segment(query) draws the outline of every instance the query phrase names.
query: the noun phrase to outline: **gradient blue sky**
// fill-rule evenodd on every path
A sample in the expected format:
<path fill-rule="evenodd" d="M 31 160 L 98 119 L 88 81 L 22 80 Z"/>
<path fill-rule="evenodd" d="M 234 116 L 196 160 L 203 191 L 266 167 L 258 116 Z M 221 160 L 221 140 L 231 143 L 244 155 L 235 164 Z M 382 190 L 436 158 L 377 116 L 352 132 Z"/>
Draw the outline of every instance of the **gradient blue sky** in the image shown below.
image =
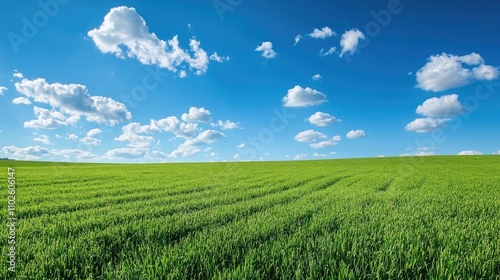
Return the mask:
<path fill-rule="evenodd" d="M 206 1 L 70 1 L 66 0 L 3 1 L 0 50 L 0 157 L 43 160 L 109 162 L 161 162 L 310 159 L 442 154 L 500 154 L 500 110 L 499 51 L 500 3 L 496 1 L 429 1 L 393 0 L 361 1 L 357 0 L 273 1 L 226 0 Z"/>

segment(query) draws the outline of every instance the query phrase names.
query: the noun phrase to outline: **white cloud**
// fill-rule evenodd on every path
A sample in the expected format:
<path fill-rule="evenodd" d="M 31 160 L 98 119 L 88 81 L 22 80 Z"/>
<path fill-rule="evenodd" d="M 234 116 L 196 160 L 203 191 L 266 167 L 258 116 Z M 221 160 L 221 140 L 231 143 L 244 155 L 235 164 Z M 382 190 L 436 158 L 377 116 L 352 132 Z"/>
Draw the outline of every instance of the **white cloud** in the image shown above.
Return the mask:
<path fill-rule="evenodd" d="M 498 68 L 488 65 L 480 65 L 480 66 L 473 69 L 473 74 L 475 79 L 480 80 L 491 80 L 495 79 L 499 76 L 499 72 Z"/>
<path fill-rule="evenodd" d="M 174 158 L 179 157 L 187 157 L 195 154 L 201 151 L 200 146 L 204 144 L 209 144 L 217 142 L 226 138 L 226 137 L 223 133 L 213 130 L 205 130 L 192 139 L 188 139 L 183 143 L 176 149 L 169 154 L 169 156 Z"/>
<path fill-rule="evenodd" d="M 56 126 L 71 124 L 75 122 L 81 117 L 85 117 L 87 121 L 112 125 L 125 121 L 131 118 L 131 113 L 127 110 L 125 105 L 110 98 L 99 96 L 91 96 L 88 92 L 86 86 L 78 84 L 63 84 L 57 83 L 49 84 L 43 79 L 39 78 L 35 80 L 30 80 L 24 79 L 20 82 L 15 83 L 16 90 L 27 97 L 32 99 L 36 102 L 47 104 L 58 110 L 52 115 L 57 114 L 56 122 L 47 122 L 48 125 Z M 47 110 L 39 108 L 35 113 L 40 121 L 40 115 L 43 114 L 47 115 Z M 66 118 L 73 121 L 65 122 Z M 38 123 L 43 126 L 43 121 Z"/>
<path fill-rule="evenodd" d="M 324 52 L 324 49 L 321 49 L 319 53 L 320 56 L 328 56 L 334 54 L 335 50 L 336 52 L 336 47 L 331 47 L 328 51 Z"/>
<path fill-rule="evenodd" d="M 147 149 L 140 148 L 136 147 L 137 148 L 123 148 L 113 149 L 106 152 L 105 157 L 105 158 L 114 159 L 120 158 L 123 159 L 133 159 L 142 158 L 146 155 Z"/>
<path fill-rule="evenodd" d="M 17 78 L 21 78 L 20 79 L 24 77 L 22 73 L 21 73 L 16 70 L 15 70 L 13 74 L 13 77 Z"/>
<path fill-rule="evenodd" d="M 220 56 L 216 53 L 218 52 L 214 52 L 209 58 L 211 59 L 209 60 L 213 60 L 219 63 L 221 63 L 225 61 L 229 61 L 230 60 L 229 56 L 223 57 Z"/>
<path fill-rule="evenodd" d="M 47 135 L 40 135 L 36 134 L 37 136 L 33 138 L 34 141 L 43 143 L 44 144 L 51 144 L 49 139 Z"/>
<path fill-rule="evenodd" d="M 212 157 L 217 157 L 218 156 L 215 152 L 211 152 L 209 156 Z"/>
<path fill-rule="evenodd" d="M 327 101 L 325 94 L 316 90 L 309 88 L 310 87 L 303 88 L 297 85 L 293 88 L 288 90 L 287 94 L 282 100 L 285 107 L 306 107 L 320 104 Z"/>
<path fill-rule="evenodd" d="M 92 30 L 88 32 L 88 36 L 93 40 L 99 50 L 103 53 L 110 53 L 115 55 L 120 58 L 130 57 L 138 59 L 142 64 L 149 65 L 153 65 L 173 71 L 177 71 L 177 67 L 185 63 L 198 75 L 205 73 L 208 67 L 209 61 L 207 54 L 200 46 L 200 42 L 195 40 L 194 38 L 190 39 L 190 48 L 192 55 L 180 47 L 177 34 L 169 41 L 160 40 L 155 33 L 150 33 L 149 29 L 144 19 L 137 13 L 135 9 L 122 6 L 112 8 L 105 17 L 100 27 Z"/>
<path fill-rule="evenodd" d="M 418 147 L 414 150 L 411 148 L 407 148 L 407 151 L 409 151 L 405 153 L 400 155 L 401 156 L 430 156 L 435 155 L 434 150 L 437 148 L 435 147 Z"/>
<path fill-rule="evenodd" d="M 310 144 L 310 147 L 316 149 L 321 149 L 337 145 L 341 140 L 341 138 L 340 136 L 336 136 L 332 138 L 327 140 L 316 143 L 314 143 Z"/>
<path fill-rule="evenodd" d="M 346 136 L 350 139 L 354 139 L 364 137 L 366 137 L 366 135 L 365 131 L 361 130 L 352 130 L 348 132 Z"/>
<path fill-rule="evenodd" d="M 127 141 L 129 142 L 128 146 L 133 147 L 148 147 L 156 140 L 150 135 L 165 132 L 173 133 L 175 137 L 187 139 L 193 138 L 200 130 L 197 123 L 187 123 L 181 122 L 176 116 L 171 116 L 166 118 L 158 120 L 151 119 L 149 125 L 141 125 L 136 122 L 128 124 L 122 127 L 123 133 L 119 137 L 115 138 L 115 141 Z M 185 119 L 190 119 L 195 117 L 202 118 L 204 117 L 194 114 Z"/>
<path fill-rule="evenodd" d="M 498 68 L 488 65 L 484 65 L 484 60 L 479 54 L 473 53 L 463 56 L 459 56 L 443 53 L 439 55 L 433 55 L 428 58 L 428 62 L 417 72 L 417 87 L 427 91 L 431 91 L 435 92 L 447 90 L 453 88 L 457 88 L 469 84 L 477 80 L 492 80 L 498 78 L 499 74 Z M 477 67 L 472 68 L 472 67 L 477 65 Z"/>
<path fill-rule="evenodd" d="M 364 40 L 365 38 L 364 34 L 360 31 L 357 29 L 352 29 L 348 31 L 347 31 L 342 35 L 340 43 L 342 50 L 339 56 L 342 57 L 345 53 L 349 52 L 352 54 L 354 54 L 356 50 L 360 40 Z"/>
<path fill-rule="evenodd" d="M 163 159 L 168 158 L 168 154 L 164 153 L 160 151 L 152 151 L 147 153 L 146 157 L 153 158 L 158 158 Z"/>
<path fill-rule="evenodd" d="M 460 152 L 459 151 L 458 155 L 482 155 L 482 153 L 478 151 L 472 150 L 465 150 Z"/>
<path fill-rule="evenodd" d="M 430 156 L 435 155 L 435 153 L 430 151 L 429 152 L 425 151 L 417 151 L 419 152 L 407 153 L 401 154 L 400 156 Z"/>
<path fill-rule="evenodd" d="M 331 29 L 327 26 L 326 26 L 321 29 L 314 28 L 312 33 L 308 34 L 308 36 L 309 36 L 316 39 L 324 39 L 332 36 L 336 36 L 337 34 Z"/>
<path fill-rule="evenodd" d="M 444 126 L 446 122 L 450 121 L 450 119 L 440 118 L 433 118 L 427 117 L 429 118 L 418 118 L 413 121 L 405 126 L 406 131 L 414 131 L 420 133 L 427 133 L 439 129 Z"/>
<path fill-rule="evenodd" d="M 309 130 L 298 133 L 294 138 L 295 140 L 299 142 L 314 142 L 321 139 L 325 139 L 328 137 L 324 134 L 313 130 Z"/>
<path fill-rule="evenodd" d="M 94 128 L 96 129 L 92 129 L 88 131 L 87 136 L 90 137 L 94 137 L 102 133 L 102 130 L 98 128 Z"/>
<path fill-rule="evenodd" d="M 241 144 L 236 146 L 236 147 L 242 149 L 240 148 L 245 148 L 248 146 L 244 143 Z"/>
<path fill-rule="evenodd" d="M 211 121 L 211 112 L 202 107 L 201 108 L 191 107 L 190 106 L 189 113 L 183 113 L 181 117 L 183 121 L 188 122 L 196 122 L 207 123 Z"/>
<path fill-rule="evenodd" d="M 37 119 L 25 122 L 24 123 L 24 128 L 41 128 L 54 129 L 62 125 L 68 125 L 76 123 L 79 117 L 74 117 L 68 118 L 63 114 L 55 110 L 50 110 L 34 106 L 33 110 L 35 115 Z"/>
<path fill-rule="evenodd" d="M 234 154 L 233 159 L 238 160 L 240 159 L 240 154 Z"/>
<path fill-rule="evenodd" d="M 8 90 L 8 88 L 3 86 L 0 86 L 0 95 L 3 95 L 6 90 Z"/>
<path fill-rule="evenodd" d="M 302 38 L 302 35 L 296 35 L 295 40 L 294 46 L 298 44 Z"/>
<path fill-rule="evenodd" d="M 233 129 L 242 128 L 239 125 L 239 121 L 238 123 L 232 122 L 228 120 L 224 121 L 219 120 L 217 124 L 222 130 L 229 130 Z"/>
<path fill-rule="evenodd" d="M 313 152 L 313 157 L 327 157 L 327 155 L 326 154 L 314 153 Z"/>
<path fill-rule="evenodd" d="M 95 137 L 103 132 L 100 129 L 96 128 L 88 131 L 87 136 L 81 139 L 81 142 L 86 143 L 84 144 L 92 145 L 96 146 L 101 144 L 101 140 Z"/>
<path fill-rule="evenodd" d="M 271 42 L 267 41 L 265 42 L 261 42 L 263 43 L 254 50 L 257 51 L 261 51 L 264 58 L 270 59 L 276 57 L 277 53 L 271 48 L 273 48 L 273 44 Z"/>
<path fill-rule="evenodd" d="M 148 129 L 138 123 L 134 122 L 126 125 L 122 127 L 123 133 L 118 137 L 113 140 L 118 141 L 127 141 L 129 142 L 128 146 L 136 148 L 140 148 L 149 147 L 155 140 L 153 136 L 147 136 L 138 134 L 141 132 L 149 133 Z"/>
<path fill-rule="evenodd" d="M 307 154 L 297 154 L 294 158 L 294 160 L 301 160 L 307 158 Z"/>
<path fill-rule="evenodd" d="M 323 77 L 319 74 L 314 74 L 316 75 L 313 75 L 312 79 L 316 81 L 323 79 L 321 78 Z"/>
<path fill-rule="evenodd" d="M 70 134 L 69 136 L 68 134 L 68 139 L 74 141 L 76 141 L 80 138 L 75 134 Z"/>
<path fill-rule="evenodd" d="M 30 105 L 31 103 L 32 102 L 28 99 L 24 97 L 19 97 L 12 100 L 13 105 L 14 104 L 19 104 Z"/>
<path fill-rule="evenodd" d="M 3 147 L 2 152 L 5 154 L 12 156 L 16 159 L 37 159 L 43 156 L 49 155 L 50 151 L 46 148 L 41 147 L 37 145 L 35 146 L 29 146 L 24 148 L 20 148 L 15 146 L 9 146 Z"/>
<path fill-rule="evenodd" d="M 500 149 L 499 151 L 492 153 L 495 155 L 500 155 Z"/>
<path fill-rule="evenodd" d="M 429 117 L 451 117 L 459 115 L 465 112 L 465 108 L 458 100 L 458 95 L 454 94 L 446 95 L 438 98 L 436 97 L 428 99 L 421 105 L 419 105 L 416 111 L 419 114 Z"/>
<path fill-rule="evenodd" d="M 79 159 L 94 159 L 98 157 L 96 155 L 89 152 L 76 149 L 61 149 L 63 150 L 53 149 L 50 150 L 42 147 L 38 146 L 29 146 L 24 148 L 20 148 L 15 146 L 8 146 L 3 148 L 2 151 L 16 159 L 35 160 L 45 156 L 61 156 L 66 159 L 72 159 L 70 158 Z"/>
<path fill-rule="evenodd" d="M 178 76 L 181 78 L 186 78 L 187 76 L 187 72 L 185 70 L 181 70 L 181 72 L 180 70 Z"/>
<path fill-rule="evenodd" d="M 87 136 L 83 138 L 82 137 L 81 142 L 86 144 L 89 145 L 97 146 L 101 144 L 101 140 L 93 137 L 89 137 Z"/>
<path fill-rule="evenodd" d="M 51 150 L 51 154 L 54 155 L 62 156 L 64 158 L 69 159 L 73 158 L 78 159 L 94 159 L 98 158 L 96 155 L 91 153 L 87 151 L 83 151 L 78 149 L 72 149 L 54 150 L 55 149 Z"/>
<path fill-rule="evenodd" d="M 310 123 L 317 126 L 324 127 L 332 124 L 336 122 L 341 122 L 341 120 L 336 118 L 333 116 L 329 114 L 321 112 L 316 112 L 307 119 Z"/>

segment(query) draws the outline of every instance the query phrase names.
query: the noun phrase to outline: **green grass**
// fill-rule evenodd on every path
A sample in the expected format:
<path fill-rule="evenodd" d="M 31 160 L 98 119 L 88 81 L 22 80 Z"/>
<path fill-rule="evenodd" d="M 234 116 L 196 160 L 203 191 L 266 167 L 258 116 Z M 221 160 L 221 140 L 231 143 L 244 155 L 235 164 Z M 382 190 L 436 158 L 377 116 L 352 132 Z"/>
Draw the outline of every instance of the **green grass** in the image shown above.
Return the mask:
<path fill-rule="evenodd" d="M 7 179 L 7 166 L 16 168 L 16 212 L 18 219 L 16 236 L 17 270 L 15 275 L 7 271 L 7 228 L 3 227 L 0 238 L 3 259 L 0 278 L 37 279 L 458 279 L 500 279 L 500 156 L 469 156 L 465 157 L 418 157 L 284 162 L 169 164 L 131 165 L 48 163 L 0 161 L 2 177 Z M 7 216 L 7 184 L 4 183 L 2 205 L 5 220 Z"/>

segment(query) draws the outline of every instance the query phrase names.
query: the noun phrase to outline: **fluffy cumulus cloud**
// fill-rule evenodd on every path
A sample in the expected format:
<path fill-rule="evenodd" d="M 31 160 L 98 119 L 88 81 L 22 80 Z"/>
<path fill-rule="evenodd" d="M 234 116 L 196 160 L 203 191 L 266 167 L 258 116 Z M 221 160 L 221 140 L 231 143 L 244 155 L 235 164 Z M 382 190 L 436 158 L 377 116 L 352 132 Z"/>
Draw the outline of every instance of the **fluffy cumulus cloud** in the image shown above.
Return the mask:
<path fill-rule="evenodd" d="M 240 128 L 239 123 L 236 123 L 229 120 L 224 121 L 218 120 L 217 124 L 214 125 L 221 127 L 220 128 L 223 130 L 230 130 Z"/>
<path fill-rule="evenodd" d="M 3 86 L 0 86 L 0 95 L 3 95 L 6 90 L 8 90 L 8 88 Z"/>
<path fill-rule="evenodd" d="M 299 142 L 314 142 L 321 139 L 325 139 L 328 137 L 324 134 L 313 130 L 309 130 L 298 133 L 294 138 L 295 140 Z"/>
<path fill-rule="evenodd" d="M 446 53 L 443 53 L 439 55 L 434 55 L 428 58 L 428 62 L 420 69 L 418 71 L 416 75 L 417 79 L 417 87 L 427 91 L 437 92 L 460 87 L 471 83 L 477 80 L 492 80 L 498 78 L 499 74 L 498 68 L 490 65 L 485 65 L 482 57 L 477 52 L 462 56 L 451 55 Z"/>
<path fill-rule="evenodd" d="M 323 79 L 321 78 L 323 77 L 319 74 L 314 74 L 316 75 L 313 75 L 312 79 L 316 81 Z"/>
<path fill-rule="evenodd" d="M 221 63 L 225 61 L 229 61 L 230 60 L 229 56 L 223 57 L 218 55 L 217 52 L 214 52 L 209 58 L 211 59 L 209 60 L 217 61 L 215 62 Z"/>
<path fill-rule="evenodd" d="M 198 125 L 201 123 L 208 123 L 211 119 L 211 112 L 203 108 L 190 107 L 189 113 L 182 114 L 182 121 L 175 116 L 171 116 L 163 119 L 157 120 L 152 119 L 149 124 L 142 125 L 136 122 L 128 124 L 122 127 L 123 133 L 114 140 L 117 141 L 126 141 L 128 146 L 132 148 L 143 149 L 148 150 L 155 141 L 155 139 L 152 135 L 166 132 L 171 133 L 177 138 L 182 138 L 186 140 L 181 144 L 172 152 L 167 157 L 188 157 L 202 151 L 201 146 L 205 144 L 210 144 L 226 138 L 224 134 L 215 130 L 204 130 Z M 239 124 L 229 121 L 219 121 L 220 122 L 209 124 L 213 127 L 219 127 L 223 130 L 239 128 Z M 203 151 L 208 152 L 212 148 L 208 148 Z"/>
<path fill-rule="evenodd" d="M 359 138 L 366 137 L 366 135 L 365 131 L 361 130 L 352 130 L 348 132 L 346 136 L 349 139 L 355 139 Z"/>
<path fill-rule="evenodd" d="M 417 113 L 428 117 L 451 117 L 459 115 L 465 112 L 465 109 L 458 99 L 459 96 L 455 94 L 447 95 L 438 98 L 436 97 L 426 100 L 423 104 L 418 106 L 416 110 Z"/>
<path fill-rule="evenodd" d="M 313 153 L 313 157 L 328 157 L 326 156 L 328 155 L 319 153 L 315 152 L 317 153 Z"/>
<path fill-rule="evenodd" d="M 68 125 L 75 124 L 78 119 L 77 117 L 68 118 L 63 114 L 59 112 L 54 110 L 50 110 L 34 106 L 33 110 L 36 117 L 35 120 L 28 121 L 24 123 L 24 127 L 29 128 L 41 128 L 54 129 L 62 125 Z"/>
<path fill-rule="evenodd" d="M 137 12 L 134 8 L 122 6 L 112 8 L 105 17 L 100 27 L 89 31 L 88 35 L 102 53 L 108 53 L 113 54 L 120 58 L 130 57 L 138 59 L 142 64 L 149 65 L 155 65 L 175 72 L 179 66 L 187 65 L 191 69 L 198 75 L 205 73 L 207 70 L 209 62 L 209 58 L 207 54 L 200 46 L 200 42 L 193 38 L 189 40 L 190 51 L 185 50 L 180 47 L 177 34 L 167 41 L 159 39 L 155 33 L 151 33 L 145 21 Z"/>
<path fill-rule="evenodd" d="M 34 160 L 40 159 L 41 157 L 52 156 L 60 156 L 66 159 L 73 159 L 82 160 L 97 159 L 98 157 L 94 154 L 87 151 L 83 151 L 78 149 L 64 149 L 60 150 L 56 149 L 52 149 L 50 150 L 37 145 L 35 146 L 29 146 L 24 148 L 20 148 L 15 146 L 7 146 L 2 149 L 2 152 L 6 154 L 15 159 Z"/>
<path fill-rule="evenodd" d="M 81 143 L 82 142 L 86 144 L 96 146 L 101 144 L 101 140 L 98 138 L 97 138 L 102 132 L 100 129 L 96 128 L 97 129 L 92 129 L 88 131 L 87 135 L 85 137 L 81 139 Z"/>
<path fill-rule="evenodd" d="M 194 138 L 188 139 L 183 143 L 176 149 L 169 154 L 169 157 L 177 158 L 178 157 L 188 157 L 193 155 L 201 151 L 202 151 L 201 146 L 205 144 L 211 144 L 217 142 L 226 138 L 226 135 L 220 132 L 213 130 L 205 130 L 199 134 Z"/>
<path fill-rule="evenodd" d="M 474 150 L 465 150 L 460 152 L 459 151 L 458 155 L 482 155 L 482 153 L 478 151 Z"/>
<path fill-rule="evenodd" d="M 316 149 L 321 149 L 337 145 L 341 140 L 342 138 L 339 136 L 335 136 L 330 139 L 316 143 L 314 143 L 310 144 L 310 147 Z"/>
<path fill-rule="evenodd" d="M 301 160 L 306 159 L 308 155 L 306 154 L 297 154 L 294 158 L 294 160 Z"/>
<path fill-rule="evenodd" d="M 97 128 L 93 129 L 92 129 L 88 131 L 87 136 L 90 137 L 94 137 L 102 133 L 102 130 L 101 130 Z"/>
<path fill-rule="evenodd" d="M 22 73 L 17 70 L 14 70 L 13 77 L 18 78 L 20 79 L 24 77 Z"/>
<path fill-rule="evenodd" d="M 181 119 L 186 122 L 194 122 L 207 123 L 211 121 L 211 112 L 202 107 L 201 108 L 191 107 L 190 108 L 188 113 L 186 113 L 182 114 Z"/>
<path fill-rule="evenodd" d="M 311 124 L 322 127 L 328 126 L 336 122 L 341 122 L 341 120 L 329 114 L 321 112 L 316 112 L 307 119 Z"/>
<path fill-rule="evenodd" d="M 61 150 L 51 150 L 51 155 L 61 156 L 66 159 L 76 159 L 81 160 L 98 159 L 98 156 L 95 155 L 88 151 L 85 151 L 77 149 L 63 149 Z"/>
<path fill-rule="evenodd" d="M 262 56 L 267 59 L 275 58 L 277 54 L 273 49 L 273 45 L 272 42 L 268 41 L 264 42 L 262 42 L 262 44 L 255 49 L 255 51 L 260 52 L 262 52 Z"/>
<path fill-rule="evenodd" d="M 79 137 L 75 134 L 69 134 L 67 138 L 68 139 L 74 141 L 78 141 L 79 139 Z"/>
<path fill-rule="evenodd" d="M 24 148 L 20 148 L 15 146 L 9 146 L 3 147 L 2 152 L 16 159 L 37 159 L 43 156 L 49 155 L 52 152 L 46 148 L 41 147 L 37 145 L 35 146 L 29 146 Z"/>
<path fill-rule="evenodd" d="M 122 127 L 123 132 L 119 137 L 115 138 L 115 141 L 127 141 L 129 142 L 128 146 L 133 147 L 148 147 L 156 140 L 150 135 L 165 132 L 173 133 L 177 137 L 186 139 L 191 138 L 200 130 L 196 123 L 183 123 L 176 116 L 171 116 L 166 118 L 158 120 L 150 120 L 150 125 L 141 125 L 136 122 L 128 124 Z"/>
<path fill-rule="evenodd" d="M 28 99 L 24 97 L 19 97 L 12 100 L 13 105 L 14 104 L 19 105 L 19 104 L 30 105 L 31 103 L 32 102 Z"/>
<path fill-rule="evenodd" d="M 40 142 L 44 144 L 51 144 L 48 136 L 46 135 L 41 135 L 37 133 L 35 133 L 35 138 L 34 136 L 33 141 Z"/>
<path fill-rule="evenodd" d="M 365 39 L 365 35 L 360 31 L 357 29 L 352 29 L 348 31 L 347 31 L 342 35 L 340 43 L 342 49 L 339 55 L 341 58 L 345 53 L 349 52 L 350 54 L 354 54 L 357 48 L 360 41 Z"/>
<path fill-rule="evenodd" d="M 332 36 L 336 36 L 337 35 L 332 29 L 327 26 L 324 27 L 320 29 L 316 28 L 313 29 L 312 33 L 308 34 L 309 37 L 317 39 L 324 39 Z"/>
<path fill-rule="evenodd" d="M 25 123 L 25 127 L 32 127 L 45 128 L 44 124 L 49 128 L 54 128 L 61 125 L 73 124 L 83 116 L 88 122 L 102 123 L 113 125 L 125 121 L 131 118 L 131 114 L 126 108 L 124 104 L 107 97 L 90 95 L 86 86 L 78 84 L 63 84 L 57 83 L 49 84 L 44 79 L 40 79 L 30 80 L 24 79 L 20 82 L 15 83 L 17 92 L 37 102 L 47 104 L 53 107 L 51 110 L 40 108 L 35 106 L 34 110 L 37 120 L 32 121 Z"/>
<path fill-rule="evenodd" d="M 439 129 L 443 127 L 446 123 L 450 121 L 450 119 L 448 118 L 434 118 L 429 117 L 425 118 L 418 118 L 413 121 L 405 126 L 406 131 L 414 131 L 420 133 L 426 133 L 434 131 Z"/>
<path fill-rule="evenodd" d="M 135 159 L 142 158 L 146 155 L 147 149 L 139 148 L 135 147 L 137 148 L 123 148 L 113 149 L 106 152 L 105 157 L 105 158 L 110 159 Z"/>
<path fill-rule="evenodd" d="M 291 89 L 289 89 L 287 94 L 282 100 L 285 107 L 306 107 L 320 104 L 327 101 L 326 95 L 316 90 L 312 89 L 308 87 L 304 88 L 298 85 L 297 85 Z"/>

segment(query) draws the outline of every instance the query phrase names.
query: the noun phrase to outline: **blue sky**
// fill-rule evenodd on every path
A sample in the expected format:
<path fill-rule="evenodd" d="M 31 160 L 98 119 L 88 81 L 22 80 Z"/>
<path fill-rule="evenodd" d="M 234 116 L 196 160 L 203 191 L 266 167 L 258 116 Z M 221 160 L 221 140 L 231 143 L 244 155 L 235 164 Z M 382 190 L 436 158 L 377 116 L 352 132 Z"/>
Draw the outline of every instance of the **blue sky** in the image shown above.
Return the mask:
<path fill-rule="evenodd" d="M 236 0 L 194 1 L 98 1 L 42 0 L 38 1 L 7 1 L 3 2 L 0 49 L 0 156 L 18 159 L 105 162 L 158 162 L 280 160 L 447 154 L 500 154 L 500 110 L 499 49 L 500 3 L 496 1 L 413 1 L 409 0 L 359 1 L 258 1 Z"/>

